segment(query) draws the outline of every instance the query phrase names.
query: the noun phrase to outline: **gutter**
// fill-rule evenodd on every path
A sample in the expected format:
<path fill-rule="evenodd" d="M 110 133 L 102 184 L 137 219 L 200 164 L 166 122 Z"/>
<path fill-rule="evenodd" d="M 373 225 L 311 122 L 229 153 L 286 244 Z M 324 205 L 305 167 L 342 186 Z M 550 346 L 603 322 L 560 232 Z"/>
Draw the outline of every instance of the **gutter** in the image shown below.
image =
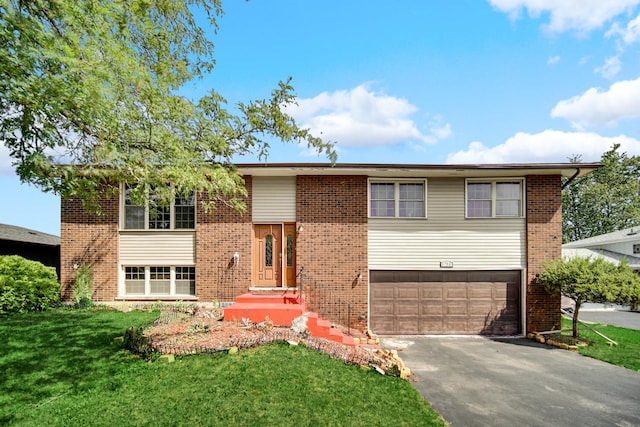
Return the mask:
<path fill-rule="evenodd" d="M 564 190 L 568 185 L 574 181 L 576 177 L 580 174 L 581 170 L 580 168 L 576 168 L 576 171 L 573 176 L 572 176 L 561 186 L 561 190 Z"/>

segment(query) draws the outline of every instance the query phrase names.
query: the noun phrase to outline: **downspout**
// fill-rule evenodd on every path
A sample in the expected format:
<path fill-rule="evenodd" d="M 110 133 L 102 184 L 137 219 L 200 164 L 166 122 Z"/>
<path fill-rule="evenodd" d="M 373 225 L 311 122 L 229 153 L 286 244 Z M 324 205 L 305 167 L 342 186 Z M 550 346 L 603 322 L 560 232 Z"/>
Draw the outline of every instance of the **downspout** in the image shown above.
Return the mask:
<path fill-rule="evenodd" d="M 561 186 L 561 190 L 563 190 L 579 175 L 581 171 L 580 168 L 576 168 L 576 171 L 573 176 L 572 176 Z"/>

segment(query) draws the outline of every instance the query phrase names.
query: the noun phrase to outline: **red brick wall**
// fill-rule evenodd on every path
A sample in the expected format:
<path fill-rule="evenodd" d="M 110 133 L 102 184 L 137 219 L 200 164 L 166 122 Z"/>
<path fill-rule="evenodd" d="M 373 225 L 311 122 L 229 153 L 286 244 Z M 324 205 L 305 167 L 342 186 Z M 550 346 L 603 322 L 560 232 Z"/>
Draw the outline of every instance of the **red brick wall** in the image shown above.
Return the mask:
<path fill-rule="evenodd" d="M 251 284 L 252 248 L 252 218 L 251 191 L 252 183 L 251 176 L 245 176 L 245 183 L 248 193 L 246 204 L 247 209 L 243 215 L 239 214 L 232 208 L 220 202 L 216 202 L 215 208 L 205 212 L 200 201 L 207 200 L 205 195 L 199 195 L 197 206 L 196 245 L 196 293 L 200 302 L 210 302 L 215 299 L 220 302 L 233 301 L 237 295 L 247 292 Z M 235 252 L 239 253 L 239 262 L 236 266 L 231 261 Z"/>
<path fill-rule="evenodd" d="M 94 285 L 93 300 L 98 301 L 112 301 L 118 294 L 118 213 L 119 201 L 117 193 L 108 197 L 104 192 L 99 201 L 102 211 L 101 215 L 92 214 L 85 211 L 77 198 L 62 198 L 61 203 L 61 296 L 64 301 L 71 301 L 72 297 L 69 286 L 75 281 L 75 271 L 74 266 L 89 264 L 93 270 Z"/>
<path fill-rule="evenodd" d="M 556 259 L 561 256 L 562 233 L 561 206 L 561 176 L 528 176 L 526 185 L 527 209 L 526 215 L 527 219 L 527 289 L 526 300 L 527 332 L 536 331 L 541 332 L 560 328 L 560 295 L 550 295 L 541 284 L 536 283 L 536 275 L 542 273 L 544 261 Z"/>
<path fill-rule="evenodd" d="M 366 322 L 367 312 L 368 267 L 367 250 L 367 176 L 297 176 L 296 224 L 305 228 L 297 235 L 297 268 L 304 266 L 304 286 L 317 286 L 343 299 L 352 303 L 352 325 L 359 321 Z M 325 306 L 323 315 L 331 319 L 333 315 L 331 306 Z M 361 273 L 362 279 L 356 279 Z"/>

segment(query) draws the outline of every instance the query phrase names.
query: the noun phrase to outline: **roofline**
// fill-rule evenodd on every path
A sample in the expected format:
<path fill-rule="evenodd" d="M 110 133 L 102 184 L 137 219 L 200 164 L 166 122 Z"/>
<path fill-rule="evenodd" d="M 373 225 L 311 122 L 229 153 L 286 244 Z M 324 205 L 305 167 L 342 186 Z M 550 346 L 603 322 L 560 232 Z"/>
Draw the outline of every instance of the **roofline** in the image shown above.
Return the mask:
<path fill-rule="evenodd" d="M 269 174 L 269 171 L 296 171 L 301 174 L 305 174 L 322 172 L 330 174 L 342 173 L 349 174 L 362 174 L 368 172 L 388 172 L 392 171 L 405 172 L 416 172 L 427 171 L 449 175 L 453 175 L 479 171 L 488 172 L 528 172 L 532 174 L 559 174 L 566 177 L 570 177 L 578 173 L 577 177 L 584 176 L 602 167 L 602 163 L 535 163 L 491 164 L 386 164 L 364 163 L 252 163 L 243 164 L 239 163 L 235 166 L 242 172 L 249 175 L 256 173 L 261 174 Z"/>

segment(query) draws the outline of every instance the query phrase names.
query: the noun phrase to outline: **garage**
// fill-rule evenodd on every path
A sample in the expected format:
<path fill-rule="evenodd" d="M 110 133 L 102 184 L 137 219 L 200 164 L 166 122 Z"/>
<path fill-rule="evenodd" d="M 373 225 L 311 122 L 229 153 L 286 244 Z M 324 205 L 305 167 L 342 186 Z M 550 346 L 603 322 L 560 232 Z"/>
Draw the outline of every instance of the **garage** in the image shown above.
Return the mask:
<path fill-rule="evenodd" d="M 520 333 L 521 271 L 370 271 L 370 318 L 371 330 L 378 334 L 450 334 L 491 335 L 515 335 Z"/>

